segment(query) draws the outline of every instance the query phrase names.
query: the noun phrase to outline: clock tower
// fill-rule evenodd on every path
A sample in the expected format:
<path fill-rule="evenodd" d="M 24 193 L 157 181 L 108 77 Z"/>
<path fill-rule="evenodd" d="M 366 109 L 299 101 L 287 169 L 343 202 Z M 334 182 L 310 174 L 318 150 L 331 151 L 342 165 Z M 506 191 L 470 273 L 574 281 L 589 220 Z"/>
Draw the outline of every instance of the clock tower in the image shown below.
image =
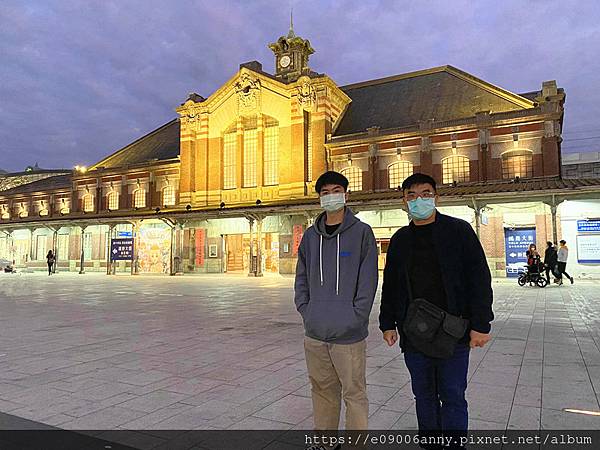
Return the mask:
<path fill-rule="evenodd" d="M 295 35 L 293 28 L 292 16 L 290 19 L 290 28 L 287 36 L 282 36 L 274 43 L 269 44 L 269 48 L 275 53 L 275 74 L 276 78 L 289 82 L 297 80 L 301 76 L 310 73 L 308 62 L 309 57 L 314 51 L 308 40 Z"/>

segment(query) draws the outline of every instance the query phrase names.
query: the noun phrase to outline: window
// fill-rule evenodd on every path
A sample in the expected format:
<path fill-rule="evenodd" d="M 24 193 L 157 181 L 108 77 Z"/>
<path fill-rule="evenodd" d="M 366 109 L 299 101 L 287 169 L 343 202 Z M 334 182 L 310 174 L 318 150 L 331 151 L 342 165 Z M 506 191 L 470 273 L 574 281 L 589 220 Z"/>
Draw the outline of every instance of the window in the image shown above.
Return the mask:
<path fill-rule="evenodd" d="M 232 189 L 236 188 L 236 140 L 237 136 L 235 132 L 231 132 L 224 135 L 224 144 L 223 167 L 224 172 L 223 177 L 223 189 Z"/>
<path fill-rule="evenodd" d="M 92 233 L 87 232 L 83 234 L 83 245 L 84 259 L 87 260 L 91 260 L 92 258 Z"/>
<path fill-rule="evenodd" d="M 393 163 L 388 166 L 388 172 L 389 188 L 394 189 L 398 188 L 406 178 L 413 174 L 413 164 L 407 161 L 398 161 Z"/>
<path fill-rule="evenodd" d="M 514 150 L 506 153 L 502 155 L 502 175 L 504 179 L 513 179 L 517 176 L 521 178 L 528 178 L 533 176 L 533 156 L 531 151 L 525 150 Z"/>
<path fill-rule="evenodd" d="M 164 187 L 162 192 L 163 198 L 163 205 L 166 206 L 170 206 L 175 205 L 176 201 L 175 196 L 175 188 L 170 185 L 166 185 L 168 186 Z"/>
<path fill-rule="evenodd" d="M 19 217 L 23 218 L 28 217 L 28 210 L 25 204 L 21 202 L 19 212 Z"/>
<path fill-rule="evenodd" d="M 454 155 L 442 160 L 442 176 L 444 184 L 450 184 L 454 182 L 466 182 L 470 181 L 470 171 L 469 160 L 466 156 Z"/>
<path fill-rule="evenodd" d="M 108 194 L 107 199 L 107 208 L 110 210 L 118 210 L 119 206 L 119 199 L 118 192 L 114 191 L 112 191 Z"/>
<path fill-rule="evenodd" d="M 35 260 L 45 260 L 46 256 L 46 249 L 47 239 L 46 235 L 37 235 L 36 237 L 35 235 L 36 241 L 35 252 L 36 250 Z"/>
<path fill-rule="evenodd" d="M 278 127 L 275 123 L 274 125 L 268 125 L 264 130 L 264 185 L 278 185 L 278 157 L 279 131 Z"/>
<path fill-rule="evenodd" d="M 67 234 L 59 234 L 58 237 L 58 246 L 57 251 L 58 255 L 57 259 L 65 261 L 69 259 L 69 235 Z"/>
<path fill-rule="evenodd" d="M 257 172 L 256 168 L 257 158 L 257 128 L 244 130 L 243 163 L 243 187 L 255 187 L 257 184 Z"/>
<path fill-rule="evenodd" d="M 341 172 L 349 181 L 349 191 L 362 191 L 362 171 L 359 167 L 351 166 L 341 170 Z"/>
<path fill-rule="evenodd" d="M 2 206 L 0 209 L 1 216 L 0 217 L 2 220 L 6 220 L 10 219 L 10 213 L 8 208 L 6 205 L 2 205 Z"/>
<path fill-rule="evenodd" d="M 304 117 L 306 125 L 306 147 L 307 169 L 307 181 L 312 181 L 313 177 L 313 156 L 312 135 L 311 116 L 309 112 L 305 111 L 304 113 Z"/>
<path fill-rule="evenodd" d="M 143 188 L 139 188 L 133 191 L 133 202 L 134 208 L 144 208 L 146 205 L 146 192 Z"/>
<path fill-rule="evenodd" d="M 83 211 L 86 212 L 94 212 L 94 207 L 93 196 L 89 193 L 87 193 L 87 194 L 83 196 L 82 202 L 83 206 Z"/>
<path fill-rule="evenodd" d="M 60 208 L 59 212 L 63 215 L 68 214 L 70 213 L 70 209 L 66 201 L 66 199 L 62 198 L 60 204 Z"/>

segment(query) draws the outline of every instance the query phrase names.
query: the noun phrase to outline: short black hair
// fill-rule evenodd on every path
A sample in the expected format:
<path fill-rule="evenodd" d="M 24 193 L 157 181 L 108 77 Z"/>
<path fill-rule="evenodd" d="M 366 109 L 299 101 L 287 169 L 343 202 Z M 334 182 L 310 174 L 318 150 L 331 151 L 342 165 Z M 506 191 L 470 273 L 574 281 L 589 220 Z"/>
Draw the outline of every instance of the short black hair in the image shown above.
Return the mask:
<path fill-rule="evenodd" d="M 433 177 L 426 174 L 420 173 L 414 173 L 405 179 L 402 184 L 401 188 L 403 192 L 409 189 L 415 185 L 424 184 L 430 184 L 433 188 L 436 192 L 436 182 Z"/>
<path fill-rule="evenodd" d="M 560 240 L 559 242 L 564 245 L 565 243 L 566 245 L 566 241 L 564 240 Z"/>
<path fill-rule="evenodd" d="M 343 186 L 345 192 L 347 191 L 349 183 L 348 179 L 342 174 L 338 172 L 334 171 L 328 171 L 319 176 L 316 182 L 315 187 L 315 191 L 319 194 L 324 185 L 330 184 Z"/>
<path fill-rule="evenodd" d="M 549 247 L 551 247 L 555 244 L 551 241 L 547 241 L 547 246 Z"/>

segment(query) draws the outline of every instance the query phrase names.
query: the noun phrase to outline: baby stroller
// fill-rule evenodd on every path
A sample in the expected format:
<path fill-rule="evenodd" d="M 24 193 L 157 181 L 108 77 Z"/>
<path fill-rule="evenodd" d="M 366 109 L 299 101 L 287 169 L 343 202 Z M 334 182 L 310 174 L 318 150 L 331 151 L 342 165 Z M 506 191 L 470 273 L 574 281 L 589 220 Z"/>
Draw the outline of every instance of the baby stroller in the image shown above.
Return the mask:
<path fill-rule="evenodd" d="M 528 282 L 530 286 L 536 285 L 541 288 L 545 287 L 548 283 L 546 279 L 542 274 L 544 268 L 544 264 L 540 262 L 527 266 L 527 271 L 519 275 L 517 282 L 521 286 L 525 286 Z"/>

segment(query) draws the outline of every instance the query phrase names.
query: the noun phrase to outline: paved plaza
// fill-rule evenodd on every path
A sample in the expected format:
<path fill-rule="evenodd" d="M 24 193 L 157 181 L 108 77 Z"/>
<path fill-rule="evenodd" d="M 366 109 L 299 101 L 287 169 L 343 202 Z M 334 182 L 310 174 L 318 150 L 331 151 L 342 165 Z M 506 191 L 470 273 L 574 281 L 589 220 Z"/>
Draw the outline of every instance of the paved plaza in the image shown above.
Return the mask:
<path fill-rule="evenodd" d="M 39 274 L 0 275 L 0 412 L 67 429 L 136 430 L 181 429 L 310 429 L 312 425 L 310 393 L 304 360 L 302 322 L 293 305 L 293 279 L 277 276 L 252 279 L 242 276 L 145 277 L 63 274 L 50 277 Z M 598 298 L 599 281 L 576 281 L 575 285 L 551 286 L 546 288 L 518 287 L 515 280 L 494 281 L 496 319 L 490 346 L 472 351 L 468 393 L 471 429 L 600 429 L 600 416 L 564 412 L 564 408 L 600 411 L 600 302 Z M 377 327 L 378 298 L 371 317 L 371 331 L 368 341 L 367 375 L 371 429 L 415 429 L 416 419 L 408 374 L 398 347 L 388 348 Z"/>

